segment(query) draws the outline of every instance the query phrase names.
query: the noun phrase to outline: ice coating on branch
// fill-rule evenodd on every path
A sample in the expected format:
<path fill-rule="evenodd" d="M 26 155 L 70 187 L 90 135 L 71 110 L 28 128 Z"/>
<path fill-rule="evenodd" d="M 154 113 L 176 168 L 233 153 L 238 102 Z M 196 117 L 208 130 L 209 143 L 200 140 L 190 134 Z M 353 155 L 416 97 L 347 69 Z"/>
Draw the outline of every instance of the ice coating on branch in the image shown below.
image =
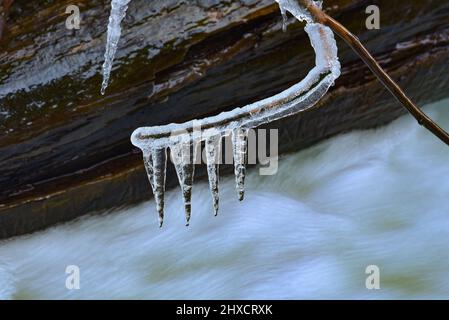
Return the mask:
<path fill-rule="evenodd" d="M 275 0 L 279 5 L 284 21 L 284 25 L 285 24 L 286 18 L 286 14 L 287 10 L 289 12 L 299 20 L 301 21 L 305 21 L 309 23 L 313 22 L 313 19 L 309 11 L 298 4 L 298 0 Z M 322 7 L 322 1 L 315 1 L 311 0 L 315 5 L 321 9 Z"/>
<path fill-rule="evenodd" d="M 111 5 L 111 11 L 109 19 L 108 29 L 107 34 L 107 40 L 106 49 L 104 57 L 103 72 L 103 80 L 101 90 L 101 94 L 105 95 L 105 91 L 108 85 L 113 61 L 117 50 L 118 44 L 121 34 L 121 23 L 126 14 L 126 13 L 130 0 L 112 0 Z"/>
<path fill-rule="evenodd" d="M 169 148 L 173 159 L 181 188 L 185 207 L 187 224 L 189 224 L 191 213 L 191 203 L 194 168 L 193 146 L 205 142 L 207 169 L 215 214 L 218 212 L 219 199 L 218 194 L 219 164 L 221 157 L 221 137 L 232 135 L 233 153 L 237 192 L 240 200 L 244 199 L 245 160 L 248 147 L 248 130 L 263 124 L 307 110 L 316 104 L 326 93 L 340 75 L 340 67 L 337 48 L 333 33 L 328 27 L 314 22 L 308 11 L 298 5 L 296 0 L 275 0 L 279 3 L 283 16 L 288 11 L 299 20 L 306 21 L 305 31 L 309 37 L 316 56 L 314 67 L 303 80 L 280 93 L 254 103 L 209 117 L 191 122 L 150 127 L 142 127 L 135 130 L 131 136 L 131 143 L 144 152 L 144 162 L 147 168 L 153 157 L 146 153 Z M 158 206 L 159 215 L 163 217 L 163 198 L 159 193 L 166 188 L 158 184 L 166 183 L 161 179 L 151 178 L 156 172 L 154 162 L 152 168 L 147 170 L 148 176 L 153 185 L 153 192 L 159 192 Z M 321 1 L 314 1 L 316 5 L 321 7 Z"/>

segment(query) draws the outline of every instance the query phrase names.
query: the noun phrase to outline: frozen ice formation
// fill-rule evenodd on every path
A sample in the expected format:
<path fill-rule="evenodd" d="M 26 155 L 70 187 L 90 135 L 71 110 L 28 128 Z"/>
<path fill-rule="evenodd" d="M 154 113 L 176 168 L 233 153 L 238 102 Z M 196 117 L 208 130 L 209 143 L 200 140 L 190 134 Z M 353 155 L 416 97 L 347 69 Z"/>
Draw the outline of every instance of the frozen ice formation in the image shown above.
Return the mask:
<path fill-rule="evenodd" d="M 237 128 L 232 131 L 233 156 L 234 162 L 234 171 L 236 179 L 236 187 L 238 194 L 239 201 L 242 201 L 244 198 L 244 182 L 246 170 L 245 165 L 245 160 L 247 152 L 248 133 L 248 129 L 244 128 Z"/>
<path fill-rule="evenodd" d="M 217 214 L 219 205 L 218 187 L 219 179 L 219 165 L 221 161 L 221 143 L 223 137 L 231 135 L 233 146 L 234 169 L 236 180 L 236 187 L 239 200 L 244 200 L 245 160 L 247 152 L 248 130 L 258 126 L 305 110 L 316 104 L 326 93 L 340 74 L 340 65 L 337 53 L 337 48 L 333 33 L 328 27 L 314 22 L 308 11 L 297 4 L 296 0 L 276 0 L 280 7 L 284 20 L 288 11 L 297 19 L 306 22 L 305 30 L 309 37 L 316 56 L 316 65 L 303 80 L 282 92 L 273 96 L 251 104 L 199 120 L 177 124 L 170 124 L 159 126 L 138 128 L 131 135 L 131 143 L 143 151 L 144 163 L 154 195 L 161 227 L 164 219 L 164 202 L 165 180 L 167 161 L 167 151 L 169 151 L 177 173 L 183 197 L 187 224 L 189 224 L 192 210 L 191 202 L 194 173 L 194 161 L 198 147 L 204 142 L 209 181 L 213 202 L 214 213 Z M 122 18 L 128 1 L 113 0 L 117 4 L 122 5 L 113 11 L 119 17 L 111 18 L 110 25 L 115 28 Z M 108 58 L 115 50 L 119 32 L 111 31 L 112 48 L 107 53 Z M 314 1 L 315 5 L 321 6 L 321 1 Z"/>
<path fill-rule="evenodd" d="M 205 142 L 207 169 L 208 176 L 210 188 L 213 200 L 213 206 L 215 215 L 219 214 L 218 213 L 219 205 L 219 195 L 218 191 L 219 175 L 219 167 L 221 151 L 221 135 L 213 135 L 208 137 Z"/>
<path fill-rule="evenodd" d="M 194 171 L 194 167 L 193 150 L 194 144 L 190 134 L 187 133 L 188 139 L 180 139 L 171 145 L 170 149 L 178 178 L 181 188 L 185 211 L 186 219 L 186 225 L 189 225 L 191 213 L 191 201 L 193 181 Z M 162 224 L 162 221 L 159 222 Z"/>
<path fill-rule="evenodd" d="M 296 18 L 301 21 L 305 21 L 307 23 L 314 23 L 313 18 L 309 11 L 298 4 L 298 0 L 275 0 L 279 5 L 283 20 L 283 30 L 286 30 L 287 12 L 289 12 Z M 318 1 L 310 1 L 316 6 L 321 9 L 322 7 L 322 0 Z"/>
<path fill-rule="evenodd" d="M 105 95 L 105 91 L 108 85 L 113 61 L 117 50 L 118 44 L 121 34 L 121 27 L 120 25 L 124 17 L 125 17 L 128 5 L 131 0 L 112 0 L 111 5 L 111 11 L 109 19 L 108 29 L 107 34 L 107 42 L 106 49 L 104 57 L 103 72 L 103 80 L 101 90 L 101 94 Z"/>

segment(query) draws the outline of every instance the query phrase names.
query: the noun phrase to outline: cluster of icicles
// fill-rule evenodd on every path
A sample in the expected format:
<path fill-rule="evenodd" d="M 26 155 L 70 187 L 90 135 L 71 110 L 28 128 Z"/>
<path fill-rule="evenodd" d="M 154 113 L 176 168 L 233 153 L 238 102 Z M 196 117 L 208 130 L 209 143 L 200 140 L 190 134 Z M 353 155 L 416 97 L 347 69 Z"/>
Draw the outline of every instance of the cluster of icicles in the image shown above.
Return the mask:
<path fill-rule="evenodd" d="M 305 30 L 309 37 L 316 56 L 316 65 L 303 80 L 282 92 L 274 96 L 234 110 L 200 120 L 195 120 L 198 130 L 192 130 L 192 122 L 159 126 L 137 128 L 131 136 L 131 143 L 142 150 L 144 163 L 154 195 L 161 227 L 164 219 L 164 198 L 168 149 L 174 164 L 181 188 L 184 202 L 187 224 L 189 224 L 191 213 L 191 202 L 194 173 L 194 151 L 199 144 L 204 143 L 207 163 L 207 169 L 215 214 L 218 214 L 219 200 L 218 190 L 219 170 L 219 164 L 221 160 L 221 143 L 224 136 L 232 135 L 233 151 L 237 191 L 240 201 L 244 198 L 245 163 L 247 151 L 248 130 L 258 126 L 305 110 L 316 104 L 326 93 L 340 74 L 340 65 L 337 54 L 337 48 L 332 31 L 328 27 L 314 22 L 308 11 L 298 5 L 297 0 L 276 0 L 279 4 L 285 25 L 287 11 L 299 20 L 306 22 Z M 130 0 L 112 0 L 112 8 L 108 28 L 108 41 L 103 68 L 104 78 L 102 89 L 103 94 L 107 86 L 114 56 L 121 33 L 120 24 L 125 15 Z M 315 5 L 321 7 L 321 1 L 314 1 Z"/>
<path fill-rule="evenodd" d="M 213 199 L 213 207 L 216 216 L 218 214 L 219 204 L 218 184 L 219 178 L 219 166 L 221 162 L 221 145 L 223 134 L 217 131 L 207 133 L 203 133 L 205 138 L 195 137 L 196 133 L 191 133 L 187 132 L 178 135 L 174 134 L 168 138 L 163 138 L 163 142 L 150 137 L 142 138 L 147 128 L 139 128 L 132 134 L 132 143 L 140 148 L 143 152 L 144 165 L 152 188 L 159 216 L 160 226 L 163 222 L 164 212 L 164 199 L 167 159 L 167 151 L 169 148 L 172 161 L 175 167 L 182 192 L 186 216 L 187 225 L 189 224 L 191 213 L 191 201 L 195 164 L 196 152 L 202 140 L 205 144 L 205 151 L 210 188 Z M 235 166 L 236 182 L 240 201 L 244 199 L 245 158 L 247 150 L 247 138 L 248 130 L 244 129 L 235 129 L 231 132 L 233 147 L 232 149 Z"/>

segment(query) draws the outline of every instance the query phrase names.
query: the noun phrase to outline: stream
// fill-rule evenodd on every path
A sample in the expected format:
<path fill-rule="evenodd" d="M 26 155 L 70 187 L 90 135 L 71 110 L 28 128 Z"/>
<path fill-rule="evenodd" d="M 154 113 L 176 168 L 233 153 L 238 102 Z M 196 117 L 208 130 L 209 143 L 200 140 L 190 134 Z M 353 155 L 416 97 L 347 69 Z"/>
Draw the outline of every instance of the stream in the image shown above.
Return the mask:
<path fill-rule="evenodd" d="M 166 193 L 166 216 L 163 228 L 159 230 L 154 201 L 148 201 L 137 206 L 99 215 L 92 215 L 33 234 L 0 242 L 0 299 L 308 299 L 449 298 L 449 149 L 407 115 L 384 127 L 341 135 L 297 153 L 280 158 L 278 174 L 271 176 L 260 176 L 256 167 L 248 170 L 245 201 L 238 202 L 232 175 L 220 180 L 220 214 L 214 217 L 207 181 L 196 182 L 193 188 L 191 225 L 187 229 L 184 225 L 184 210 L 179 188 Z M 449 99 L 425 107 L 429 115 L 444 127 L 449 129 Z M 368 290 L 364 284 L 368 276 L 365 272 L 369 265 L 377 265 L 380 272 L 380 290 Z M 66 268 L 72 264 L 80 268 L 80 290 L 66 289 Z"/>

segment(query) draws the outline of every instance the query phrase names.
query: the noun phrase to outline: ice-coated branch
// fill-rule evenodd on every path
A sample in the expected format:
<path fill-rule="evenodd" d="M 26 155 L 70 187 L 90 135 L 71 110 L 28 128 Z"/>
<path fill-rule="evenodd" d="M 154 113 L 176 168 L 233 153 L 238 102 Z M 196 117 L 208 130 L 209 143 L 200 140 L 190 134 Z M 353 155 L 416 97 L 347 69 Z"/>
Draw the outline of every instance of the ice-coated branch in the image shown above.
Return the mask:
<path fill-rule="evenodd" d="M 247 138 L 248 130 L 263 124 L 297 113 L 302 112 L 315 105 L 328 91 L 340 74 L 340 65 L 338 57 L 337 46 L 331 29 L 319 23 L 314 22 L 312 14 L 292 0 L 288 1 L 278 0 L 279 5 L 284 16 L 288 11 L 299 20 L 306 22 L 305 30 L 310 39 L 316 57 L 315 66 L 303 80 L 282 92 L 273 96 L 243 107 L 237 107 L 230 111 L 214 116 L 191 122 L 150 127 L 144 127 L 136 129 L 131 136 L 131 142 L 142 150 L 145 164 L 148 175 L 155 197 L 161 225 L 163 216 L 163 193 L 165 186 L 159 183 L 165 183 L 165 162 L 161 161 L 157 164 L 153 159 L 155 154 L 165 154 L 168 148 L 173 159 L 181 188 L 186 216 L 187 226 L 190 221 L 192 208 L 191 204 L 194 169 L 192 153 L 201 142 L 205 142 L 208 174 L 213 203 L 214 213 L 218 212 L 219 199 L 218 194 L 218 176 L 221 140 L 225 136 L 232 135 L 234 165 L 235 169 L 237 195 L 239 200 L 243 200 L 244 196 L 245 166 L 247 151 Z M 159 173 L 158 180 L 155 173 Z"/>
<path fill-rule="evenodd" d="M 409 112 L 418 122 L 446 144 L 449 145 L 449 134 L 424 113 L 418 106 L 414 104 L 410 98 L 406 95 L 400 87 L 382 68 L 375 59 L 363 45 L 360 40 L 341 24 L 337 21 L 325 13 L 311 0 L 286 0 L 289 1 L 298 1 L 312 16 L 315 21 L 329 27 L 347 43 L 352 48 L 378 79 L 389 91 Z"/>
<path fill-rule="evenodd" d="M 196 132 L 190 122 L 152 127 L 144 127 L 136 129 L 131 136 L 131 142 L 142 150 L 144 162 L 155 197 L 161 226 L 164 218 L 164 199 L 167 149 L 174 161 L 184 201 L 187 225 L 189 224 L 191 216 L 191 203 L 194 169 L 192 152 L 199 143 L 204 142 L 206 146 L 208 175 L 213 202 L 214 212 L 218 213 L 218 177 L 221 139 L 225 136 L 232 135 L 233 151 L 238 199 L 244 200 L 245 161 L 247 149 L 246 136 L 248 129 L 306 110 L 316 104 L 326 93 L 341 73 L 333 31 L 346 41 L 382 83 L 419 122 L 449 146 L 449 135 L 421 111 L 406 95 L 401 89 L 385 72 L 356 37 L 343 26 L 321 10 L 322 1 L 304 0 L 277 0 L 283 17 L 283 29 L 285 29 L 286 12 L 290 12 L 296 19 L 306 22 L 305 30 L 309 37 L 316 56 L 316 65 L 303 80 L 286 90 L 274 96 L 234 110 L 196 121 L 200 126 L 200 130 Z M 120 35 L 120 24 L 126 13 L 127 6 L 130 0 L 112 0 L 111 15 L 108 28 L 108 41 L 103 68 L 104 79 L 102 89 L 103 94 L 108 83 L 110 71 Z"/>

